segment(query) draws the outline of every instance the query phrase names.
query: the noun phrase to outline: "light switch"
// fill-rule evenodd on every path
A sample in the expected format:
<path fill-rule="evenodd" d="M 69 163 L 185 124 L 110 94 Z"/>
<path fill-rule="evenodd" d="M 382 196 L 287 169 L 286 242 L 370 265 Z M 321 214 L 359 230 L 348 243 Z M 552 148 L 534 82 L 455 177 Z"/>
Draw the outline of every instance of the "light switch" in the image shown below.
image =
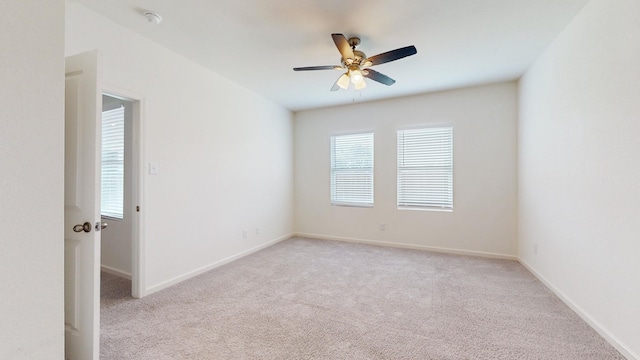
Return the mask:
<path fill-rule="evenodd" d="M 149 174 L 152 175 L 157 175 L 158 173 L 158 163 L 154 162 L 150 162 L 149 165 Z"/>

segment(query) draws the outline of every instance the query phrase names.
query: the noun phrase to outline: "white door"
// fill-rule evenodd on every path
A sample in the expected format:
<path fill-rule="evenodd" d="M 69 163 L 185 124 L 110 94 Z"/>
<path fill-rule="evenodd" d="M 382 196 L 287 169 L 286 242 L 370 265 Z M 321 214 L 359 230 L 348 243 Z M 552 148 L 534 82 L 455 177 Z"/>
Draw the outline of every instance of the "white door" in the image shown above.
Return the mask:
<path fill-rule="evenodd" d="M 66 58 L 65 75 L 65 255 L 65 358 L 69 360 L 84 360 L 99 359 L 100 246 L 100 196 L 101 96 L 98 71 L 99 67 L 99 55 L 97 51 L 93 51 Z"/>

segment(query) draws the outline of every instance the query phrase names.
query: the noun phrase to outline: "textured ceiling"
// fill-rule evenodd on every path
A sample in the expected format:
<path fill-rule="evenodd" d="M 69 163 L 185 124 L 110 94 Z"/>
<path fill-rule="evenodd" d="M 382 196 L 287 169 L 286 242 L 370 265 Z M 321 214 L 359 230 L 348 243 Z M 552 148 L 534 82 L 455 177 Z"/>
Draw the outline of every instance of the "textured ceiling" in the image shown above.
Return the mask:
<path fill-rule="evenodd" d="M 589 0 L 410 0 L 400 1 L 378 0 L 241 0 L 233 2 L 214 0 L 69 0 L 86 6 L 130 29 L 293 111 L 394 97 L 493 82 L 516 79 L 523 73 L 584 6 Z M 331 38 L 330 33 L 343 33 L 346 37 L 357 36 L 363 40 L 358 48 L 369 56 L 409 45 L 416 45 L 417 55 L 374 67 L 378 71 L 395 79 L 396 83 L 390 87 L 368 80 L 366 89 L 358 92 L 352 89 L 330 92 L 331 87 L 340 75 L 338 71 L 293 72 L 292 67 L 340 64 L 340 56 Z M 147 10 L 153 10 L 164 18 L 158 26 L 148 23 L 142 14 Z"/>

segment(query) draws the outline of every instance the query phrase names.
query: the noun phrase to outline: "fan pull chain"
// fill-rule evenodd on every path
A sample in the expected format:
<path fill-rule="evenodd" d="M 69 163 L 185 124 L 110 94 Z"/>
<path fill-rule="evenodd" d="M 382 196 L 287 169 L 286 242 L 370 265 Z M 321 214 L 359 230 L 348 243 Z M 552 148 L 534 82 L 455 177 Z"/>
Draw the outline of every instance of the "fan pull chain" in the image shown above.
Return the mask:
<path fill-rule="evenodd" d="M 357 93 L 359 96 L 361 101 L 362 97 L 362 90 L 358 91 L 353 91 L 352 94 L 353 94 L 352 98 L 352 102 L 354 105 L 356 101 L 355 98 L 355 94 Z"/>

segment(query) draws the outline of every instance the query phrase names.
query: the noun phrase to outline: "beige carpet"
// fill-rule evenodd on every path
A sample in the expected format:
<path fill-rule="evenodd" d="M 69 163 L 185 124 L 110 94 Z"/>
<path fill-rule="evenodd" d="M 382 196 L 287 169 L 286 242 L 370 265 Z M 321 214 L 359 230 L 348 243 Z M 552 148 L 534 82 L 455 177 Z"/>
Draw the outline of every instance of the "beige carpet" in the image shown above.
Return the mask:
<path fill-rule="evenodd" d="M 130 285 L 128 281 L 104 275 L 101 321 L 101 359 L 439 359 L 554 359 L 599 360 L 624 358 L 517 262 L 487 259 L 310 239 L 294 238 L 140 300 L 128 298 Z"/>

